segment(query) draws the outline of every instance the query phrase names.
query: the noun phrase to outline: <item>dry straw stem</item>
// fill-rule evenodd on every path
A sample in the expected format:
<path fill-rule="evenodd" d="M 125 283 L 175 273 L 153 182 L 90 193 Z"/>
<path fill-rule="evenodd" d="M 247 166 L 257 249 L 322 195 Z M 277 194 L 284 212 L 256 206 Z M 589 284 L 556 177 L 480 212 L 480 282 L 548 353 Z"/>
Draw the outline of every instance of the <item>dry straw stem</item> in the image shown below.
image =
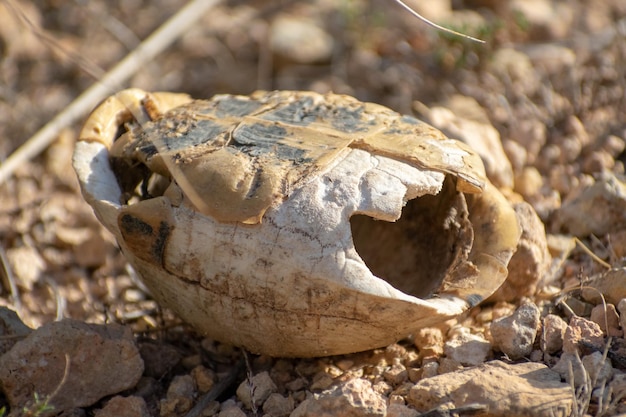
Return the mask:
<path fill-rule="evenodd" d="M 0 165 L 0 184 L 10 177 L 16 168 L 40 153 L 55 140 L 60 130 L 82 117 L 106 97 L 111 94 L 111 89 L 118 89 L 120 85 L 184 33 L 210 9 L 219 4 L 222 0 L 192 0 L 152 34 L 96 83 L 77 98 L 63 111 L 41 129 Z"/>
<path fill-rule="evenodd" d="M 476 42 L 481 43 L 485 43 L 485 41 L 473 37 L 462 33 L 457 32 L 451 29 L 444 27 L 433 22 L 427 19 L 418 13 L 407 4 L 401 0 L 394 0 L 411 14 L 426 24 L 441 31 L 461 37 Z"/>
<path fill-rule="evenodd" d="M 3 276 L 2 285 L 8 287 L 12 298 L 14 307 L 19 316 L 22 312 L 22 307 L 19 289 L 18 288 L 15 277 L 13 273 L 4 249 L 0 244 L 0 270 Z"/>

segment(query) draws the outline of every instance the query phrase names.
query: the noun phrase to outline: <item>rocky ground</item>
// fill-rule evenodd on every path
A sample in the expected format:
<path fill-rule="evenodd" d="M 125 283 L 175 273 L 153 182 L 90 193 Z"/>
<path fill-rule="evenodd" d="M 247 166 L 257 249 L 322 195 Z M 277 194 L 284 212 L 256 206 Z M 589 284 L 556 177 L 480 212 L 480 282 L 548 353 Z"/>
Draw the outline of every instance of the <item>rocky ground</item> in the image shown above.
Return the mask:
<path fill-rule="evenodd" d="M 0 237 L 3 268 L 0 305 L 16 311 L 20 319 L 5 309 L 0 310 L 0 415 L 127 416 L 241 416 L 266 415 L 437 416 L 468 415 L 605 416 L 626 413 L 626 348 L 622 329 L 626 329 L 626 185 L 623 181 L 626 140 L 626 5 L 623 1 L 475 0 L 416 2 L 416 8 L 431 19 L 487 41 L 483 46 L 427 27 L 389 0 L 318 2 L 234 1 L 215 7 L 177 42 L 138 72 L 126 85 L 145 89 L 187 92 L 198 98 L 225 92 L 247 94 L 257 89 L 300 89 L 351 94 L 424 119 L 451 135 L 467 142 L 481 153 L 490 178 L 514 204 L 525 229 L 517 254 L 510 263 L 508 283 L 487 302 L 458 318 L 385 348 L 343 356 L 301 360 L 245 355 L 235 348 L 201 337 L 174 315 L 156 305 L 81 196 L 70 162 L 79 123 L 62 131 L 44 154 L 23 164 L 0 187 Z M 180 0 L 105 2 L 9 1 L 0 2 L 0 161 L 12 152 L 183 5 Z M 111 93 L 125 86 L 110 85 Z"/>

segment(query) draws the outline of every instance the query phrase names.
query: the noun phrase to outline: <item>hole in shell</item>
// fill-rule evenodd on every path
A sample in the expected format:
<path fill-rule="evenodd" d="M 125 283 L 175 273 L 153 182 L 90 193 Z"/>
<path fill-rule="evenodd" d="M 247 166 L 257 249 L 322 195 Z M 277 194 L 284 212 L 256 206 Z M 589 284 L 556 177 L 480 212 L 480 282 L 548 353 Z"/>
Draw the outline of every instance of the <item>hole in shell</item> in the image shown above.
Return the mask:
<path fill-rule="evenodd" d="M 436 196 L 427 195 L 409 201 L 403 209 L 400 219 L 395 222 L 380 221 L 366 215 L 353 215 L 350 220 L 354 244 L 357 252 L 373 274 L 389 283 L 397 289 L 407 294 L 421 298 L 427 298 L 435 294 L 451 270 L 466 258 L 473 240 L 473 231 L 467 217 L 467 207 L 464 195 L 455 191 L 453 181 L 446 181 L 443 190 Z"/>

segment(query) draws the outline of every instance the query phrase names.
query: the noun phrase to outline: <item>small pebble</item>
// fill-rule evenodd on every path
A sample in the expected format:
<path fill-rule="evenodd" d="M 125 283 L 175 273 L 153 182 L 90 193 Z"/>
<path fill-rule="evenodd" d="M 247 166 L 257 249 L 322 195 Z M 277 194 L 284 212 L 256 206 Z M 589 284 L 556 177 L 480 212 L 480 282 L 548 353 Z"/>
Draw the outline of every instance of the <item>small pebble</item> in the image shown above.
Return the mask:
<path fill-rule="evenodd" d="M 310 391 L 321 391 L 329 388 L 334 382 L 334 378 L 325 373 L 315 376 L 310 386 Z"/>
<path fill-rule="evenodd" d="M 383 380 L 377 382 L 372 384 L 372 389 L 376 392 L 384 396 L 388 396 L 393 390 L 393 388 L 390 384 Z"/>
<path fill-rule="evenodd" d="M 582 143 L 579 137 L 574 135 L 564 137 L 561 143 L 561 149 L 562 151 L 561 156 L 562 158 L 560 162 L 564 164 L 572 163 L 574 161 L 578 158 L 582 149 Z"/>
<path fill-rule="evenodd" d="M 294 62 L 302 64 L 308 64 L 328 60 L 332 54 L 334 41 L 333 37 L 324 30 L 322 26 L 313 20 L 285 15 L 280 15 L 274 21 L 271 26 L 269 39 L 270 47 L 273 52 Z"/>
<path fill-rule="evenodd" d="M 568 309 L 563 310 L 567 316 L 571 316 L 572 311 L 575 316 L 589 316 L 593 307 L 592 304 L 582 301 L 576 298 L 570 297 L 563 302 L 571 309 L 571 313 Z"/>
<path fill-rule="evenodd" d="M 598 324 L 602 331 L 612 337 L 622 337 L 623 333 L 620 327 L 620 320 L 615 307 L 613 304 L 607 303 L 605 308 L 603 304 L 599 304 L 592 309 L 590 316 L 590 320 Z M 608 325 L 608 331 L 607 328 L 607 323 Z"/>
<path fill-rule="evenodd" d="M 298 404 L 302 402 L 311 397 L 312 397 L 312 393 L 311 392 L 307 390 L 308 391 L 301 390 L 303 391 L 298 391 L 293 393 L 292 396 L 295 402 Z"/>
<path fill-rule="evenodd" d="M 560 229 L 574 236 L 583 237 L 593 234 L 597 236 L 602 236 L 613 231 L 626 228 L 626 184 L 619 178 L 605 171 L 601 176 L 598 176 L 593 184 L 589 185 L 581 183 L 581 188 L 573 198 L 568 198 L 553 215 L 553 224 L 554 230 Z M 598 155 L 597 152 L 591 155 Z"/>
<path fill-rule="evenodd" d="M 396 397 L 403 398 L 407 396 L 410 391 L 410 390 L 414 384 L 408 381 L 401 384 L 394 389 L 389 395 L 390 399 L 392 397 Z"/>
<path fill-rule="evenodd" d="M 594 352 L 588 355 L 587 355 L 582 358 L 582 363 L 591 380 L 594 384 L 594 388 L 600 386 L 611 379 L 613 375 L 613 368 L 609 359 L 604 359 L 602 352 Z"/>
<path fill-rule="evenodd" d="M 552 369 L 554 371 L 558 373 L 567 383 L 571 383 L 571 376 L 573 376 L 574 380 L 573 382 L 575 386 L 579 386 L 585 382 L 586 378 L 586 372 L 581 360 L 577 355 L 570 353 L 564 352 L 561 356 L 559 360 Z"/>
<path fill-rule="evenodd" d="M 306 378 L 301 377 L 291 380 L 285 384 L 285 388 L 289 391 L 294 392 L 301 390 L 308 385 L 308 382 Z"/>
<path fill-rule="evenodd" d="M 413 383 L 418 382 L 422 375 L 422 369 L 420 368 L 409 368 L 407 369 L 408 375 L 408 379 Z"/>
<path fill-rule="evenodd" d="M 428 362 L 422 366 L 421 371 L 421 378 L 428 378 L 433 377 L 439 374 L 439 363 L 436 361 L 430 361 L 432 362 Z"/>
<path fill-rule="evenodd" d="M 217 378 L 215 372 L 207 368 L 202 365 L 199 365 L 192 369 L 191 374 L 200 393 L 205 393 L 212 389 L 215 384 Z"/>
<path fill-rule="evenodd" d="M 550 354 L 554 354 L 558 352 L 562 349 L 564 336 L 568 325 L 561 317 L 553 314 L 549 314 L 543 318 L 543 330 L 541 340 L 541 347 L 544 352 Z"/>
<path fill-rule="evenodd" d="M 174 417 L 185 413 L 190 410 L 193 405 L 195 390 L 195 385 L 191 375 L 180 375 L 175 377 L 169 385 L 165 399 L 161 399 L 160 404 L 160 417 Z"/>
<path fill-rule="evenodd" d="M 624 139 L 614 135 L 609 135 L 605 140 L 602 146 L 613 158 L 617 158 L 626 148 L 626 143 Z"/>
<path fill-rule="evenodd" d="M 348 381 L 342 382 L 323 392 L 305 400 L 291 413 L 290 417 L 319 416 L 355 416 L 384 417 L 387 409 L 387 402 L 384 396 L 375 389 L 369 381 L 362 379 L 354 379 Z"/>
<path fill-rule="evenodd" d="M 112 397 L 101 410 L 97 410 L 94 415 L 96 417 L 151 417 L 144 399 L 137 396 L 124 397 L 120 396 Z"/>
<path fill-rule="evenodd" d="M 33 331 L 22 322 L 16 312 L 6 307 L 0 306 L 0 356 L 7 352 L 23 337 L 25 337 Z"/>
<path fill-rule="evenodd" d="M 231 407 L 221 411 L 218 415 L 218 417 L 247 417 L 245 412 L 238 407 Z"/>
<path fill-rule="evenodd" d="M 604 347 L 604 340 L 603 333 L 599 325 L 596 323 L 581 317 L 574 316 L 570 320 L 569 324 L 566 330 L 563 345 L 563 351 L 567 353 L 573 354 L 578 351 L 580 353 L 579 343 L 583 342 L 600 350 Z"/>
<path fill-rule="evenodd" d="M 527 155 L 526 154 L 526 149 L 518 142 L 508 139 L 503 140 L 503 148 L 505 153 L 507 157 L 511 163 L 513 170 L 518 173 L 523 169 L 526 164 Z M 516 188 L 517 186 L 517 179 L 516 181 Z"/>
<path fill-rule="evenodd" d="M 410 408 L 404 404 L 390 403 L 387 409 L 386 417 L 418 417 L 421 415 L 417 410 Z"/>
<path fill-rule="evenodd" d="M 446 357 L 467 366 L 478 365 L 485 362 L 491 352 L 491 344 L 481 336 L 465 333 L 467 334 L 461 334 L 453 338 L 445 344 L 444 350 Z"/>
<path fill-rule="evenodd" d="M 263 412 L 272 416 L 273 417 L 284 417 L 288 416 L 293 411 L 294 407 L 294 401 L 292 397 L 285 397 L 277 393 L 272 393 L 263 404 Z"/>
<path fill-rule="evenodd" d="M 187 356 L 181 359 L 180 364 L 184 367 L 189 370 L 191 370 L 198 366 L 202 365 L 202 359 L 201 355 L 197 354 L 193 355 Z"/>
<path fill-rule="evenodd" d="M 419 330 L 415 336 L 414 343 L 419 350 L 419 358 L 421 359 L 431 357 L 440 357 L 443 353 L 443 335 L 441 329 L 437 328 L 424 328 Z"/>
<path fill-rule="evenodd" d="M 387 370 L 383 374 L 386 381 L 391 385 L 396 386 L 404 382 L 408 379 L 408 373 L 405 367 L 401 364 L 394 364 Z"/>
<path fill-rule="evenodd" d="M 540 318 L 540 312 L 537 306 L 531 303 L 527 303 L 519 307 L 513 315 L 496 320 L 491 324 L 491 332 L 494 348 L 502 352 L 513 360 L 528 356 L 532 351 L 533 344 L 536 336 Z"/>
<path fill-rule="evenodd" d="M 345 359 L 341 359 L 336 362 L 336 366 L 343 371 L 347 371 L 349 369 L 354 365 L 354 361 L 353 360 Z"/>
<path fill-rule="evenodd" d="M 158 379 L 161 378 L 181 361 L 181 355 L 175 347 L 164 343 L 159 343 L 148 341 L 140 344 L 139 350 L 145 365 L 144 375 L 153 377 Z"/>
<path fill-rule="evenodd" d="M 277 391 L 277 387 L 270 377 L 268 372 L 264 371 L 256 375 L 249 379 L 244 380 L 239 386 L 236 392 L 238 398 L 244 405 L 248 409 L 252 410 L 261 407 L 265 400 L 273 393 Z"/>
<path fill-rule="evenodd" d="M 438 369 L 438 373 L 439 375 L 457 371 L 463 368 L 463 364 L 453 359 L 447 358 L 442 358 L 439 365 Z"/>
<path fill-rule="evenodd" d="M 583 160 L 582 167 L 582 172 L 589 174 L 593 174 L 600 173 L 605 171 L 609 171 L 614 167 L 615 161 L 612 155 L 608 152 L 604 150 L 597 150 L 589 155 Z"/>
<path fill-rule="evenodd" d="M 538 349 L 534 349 L 529 356 L 530 361 L 533 362 L 542 362 L 544 357 L 544 355 L 542 351 Z"/>
<path fill-rule="evenodd" d="M 522 201 L 513 205 L 518 222 L 523 230 L 518 243 L 517 248 L 510 261 L 508 267 L 509 273 L 504 283 L 488 300 L 492 301 L 512 301 L 519 300 L 523 297 L 531 297 L 536 293 L 538 284 L 542 278 L 550 264 L 551 258 L 547 245 L 545 227 L 531 204 Z"/>
<path fill-rule="evenodd" d="M 595 305 L 602 303 L 603 298 L 608 303 L 617 305 L 622 298 L 626 298 L 626 268 L 622 267 L 618 267 L 595 275 L 586 283 L 585 288 L 582 289 L 581 294 L 584 299 Z"/>
<path fill-rule="evenodd" d="M 539 194 L 544 181 L 542 176 L 539 172 L 535 167 L 529 166 L 531 167 L 525 167 L 517 176 L 515 180 L 515 191 L 517 192 L 526 198 Z"/>

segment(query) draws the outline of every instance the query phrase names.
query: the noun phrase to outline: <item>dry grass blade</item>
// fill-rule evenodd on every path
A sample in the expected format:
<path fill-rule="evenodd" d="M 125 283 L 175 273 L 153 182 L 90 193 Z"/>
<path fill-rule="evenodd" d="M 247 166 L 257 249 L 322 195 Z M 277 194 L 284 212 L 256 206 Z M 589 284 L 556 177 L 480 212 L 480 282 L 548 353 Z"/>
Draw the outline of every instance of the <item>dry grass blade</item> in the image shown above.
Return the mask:
<path fill-rule="evenodd" d="M 574 240 L 577 245 L 596 262 L 604 267 L 608 270 L 612 269 L 611 265 L 600 258 L 584 244 L 581 240 L 576 237 L 575 236 Z"/>
<path fill-rule="evenodd" d="M 99 81 L 74 100 L 69 106 L 41 129 L 3 162 L 0 166 L 0 183 L 4 182 L 13 172 L 20 165 L 42 152 L 57 136 L 61 129 L 68 126 L 83 116 L 107 96 L 111 94 L 111 89 L 119 89 L 123 82 L 140 69 L 186 31 L 210 9 L 220 3 L 222 0 L 192 0 L 161 26 L 120 62 Z"/>
<path fill-rule="evenodd" d="M 414 16 L 426 24 L 432 27 L 445 32 L 476 42 L 481 43 L 486 43 L 483 40 L 461 33 L 455 31 L 437 24 L 427 19 L 418 13 L 407 4 L 401 0 L 394 0 L 401 6 Z"/>
<path fill-rule="evenodd" d="M 22 307 L 19 290 L 17 284 L 7 257 L 4 249 L 0 244 L 0 270 L 2 273 L 4 279 L 3 285 L 7 286 L 9 290 L 13 300 L 13 305 L 19 316 L 22 312 Z"/>

